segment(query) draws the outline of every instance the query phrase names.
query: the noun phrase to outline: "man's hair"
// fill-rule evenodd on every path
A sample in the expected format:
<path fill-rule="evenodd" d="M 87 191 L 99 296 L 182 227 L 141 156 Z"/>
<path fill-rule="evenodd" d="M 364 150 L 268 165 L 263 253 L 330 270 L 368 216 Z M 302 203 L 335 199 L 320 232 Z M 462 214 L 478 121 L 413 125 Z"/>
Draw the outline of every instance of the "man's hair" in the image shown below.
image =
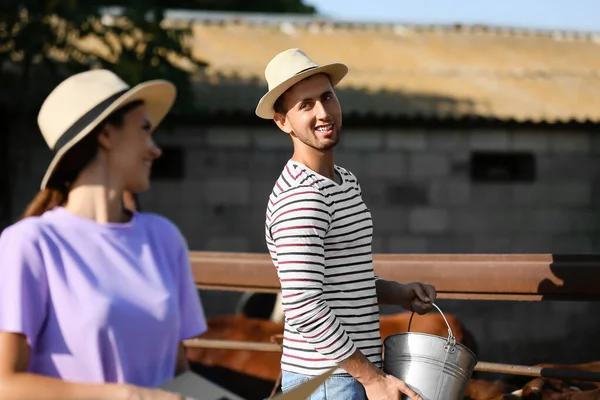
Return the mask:
<path fill-rule="evenodd" d="M 321 73 L 313 75 L 310 76 L 298 82 L 297 82 L 280 95 L 274 103 L 273 108 L 276 113 L 280 113 L 285 115 L 289 110 L 285 108 L 284 101 L 284 99 L 287 93 L 296 85 L 304 80 L 309 79 L 315 76 L 320 74 L 324 74 L 331 82 L 331 78 L 326 74 L 321 72 Z"/>
<path fill-rule="evenodd" d="M 276 113 L 280 113 L 284 115 L 287 113 L 288 109 L 287 110 L 284 104 L 284 98 L 285 96 L 291 88 L 285 91 L 282 95 L 280 95 L 274 103 L 273 108 Z"/>

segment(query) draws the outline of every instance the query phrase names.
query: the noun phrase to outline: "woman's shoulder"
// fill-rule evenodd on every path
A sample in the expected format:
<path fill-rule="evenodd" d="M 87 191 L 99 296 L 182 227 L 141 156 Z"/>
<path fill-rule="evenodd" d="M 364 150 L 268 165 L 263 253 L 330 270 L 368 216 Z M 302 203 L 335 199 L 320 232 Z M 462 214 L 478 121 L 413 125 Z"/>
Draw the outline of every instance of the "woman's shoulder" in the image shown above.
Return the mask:
<path fill-rule="evenodd" d="M 179 232 L 179 229 L 175 223 L 169 218 L 159 214 L 152 212 L 144 211 L 146 212 L 137 212 L 135 216 L 147 226 L 166 229 Z"/>
<path fill-rule="evenodd" d="M 5 238 L 10 237 L 19 237 L 25 240 L 30 239 L 34 239 L 42 234 L 49 223 L 44 218 L 37 216 L 30 216 L 13 223 L 0 232 L 0 236 Z"/>
<path fill-rule="evenodd" d="M 151 245 L 161 249 L 169 257 L 174 257 L 173 260 L 179 260 L 183 255 L 187 255 L 189 250 L 187 240 L 176 224 L 167 217 L 151 212 L 136 212 L 137 222 L 145 232 L 144 236 L 149 240 Z M 179 261 L 173 261 L 177 264 Z"/>
<path fill-rule="evenodd" d="M 156 213 L 148 212 L 137 212 L 136 217 L 146 230 L 156 231 L 161 233 L 161 237 L 165 237 L 167 236 L 172 237 L 177 240 L 183 239 L 183 235 L 181 231 L 175 223 L 168 218 L 162 215 Z"/>
<path fill-rule="evenodd" d="M 47 230 L 48 222 L 39 217 L 27 217 L 10 225 L 0 232 L 0 254 L 3 261 L 18 259 L 25 259 L 29 260 L 29 264 L 34 263 L 39 263 L 41 259 L 40 251 L 41 245 L 44 241 L 47 234 Z"/>

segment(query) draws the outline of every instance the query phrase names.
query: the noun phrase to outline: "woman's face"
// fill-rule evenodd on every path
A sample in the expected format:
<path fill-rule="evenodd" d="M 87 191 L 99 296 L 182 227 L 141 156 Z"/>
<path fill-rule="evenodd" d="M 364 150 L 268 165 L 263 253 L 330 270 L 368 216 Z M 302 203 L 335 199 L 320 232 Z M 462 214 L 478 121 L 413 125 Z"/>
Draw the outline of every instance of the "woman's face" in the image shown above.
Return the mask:
<path fill-rule="evenodd" d="M 161 151 L 152 138 L 150 121 L 148 117 L 146 108 L 143 104 L 134 108 L 125 114 L 123 124 L 120 128 L 110 125 L 106 126 L 107 134 L 110 144 L 108 154 L 108 165 L 111 175 L 115 180 L 119 180 L 124 190 L 135 192 L 146 190 L 149 186 L 152 163 L 161 155 Z"/>

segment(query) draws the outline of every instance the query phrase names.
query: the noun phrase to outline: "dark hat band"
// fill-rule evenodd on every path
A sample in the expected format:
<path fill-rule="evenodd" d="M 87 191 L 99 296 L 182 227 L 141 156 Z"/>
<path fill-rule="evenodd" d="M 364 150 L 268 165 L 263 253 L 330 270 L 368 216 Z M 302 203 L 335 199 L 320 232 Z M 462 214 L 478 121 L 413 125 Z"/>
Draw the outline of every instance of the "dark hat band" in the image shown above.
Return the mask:
<path fill-rule="evenodd" d="M 112 95 L 95 106 L 87 112 L 76 121 L 60 136 L 55 145 L 53 151 L 56 154 L 85 128 L 101 115 L 111 104 L 121 96 L 126 93 L 129 89 L 125 89 Z"/>
<path fill-rule="evenodd" d="M 312 67 L 308 67 L 302 70 L 297 72 L 295 75 L 298 75 L 310 70 L 318 68 L 318 66 L 310 66 Z"/>

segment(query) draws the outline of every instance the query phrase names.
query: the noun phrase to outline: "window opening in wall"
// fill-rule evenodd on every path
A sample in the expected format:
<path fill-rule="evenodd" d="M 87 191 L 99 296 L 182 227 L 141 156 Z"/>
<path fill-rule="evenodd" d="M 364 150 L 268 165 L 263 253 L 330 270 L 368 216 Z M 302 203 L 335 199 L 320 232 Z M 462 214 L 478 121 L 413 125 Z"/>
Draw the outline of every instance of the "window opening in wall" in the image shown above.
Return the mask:
<path fill-rule="evenodd" d="M 502 152 L 476 151 L 471 153 L 470 164 L 470 174 L 472 182 L 505 182 L 533 182 L 536 178 L 536 165 L 535 154 L 528 152 Z"/>
<path fill-rule="evenodd" d="M 163 154 L 158 159 L 154 160 L 151 177 L 158 180 L 182 180 L 185 175 L 185 152 L 183 148 L 179 146 L 160 146 Z"/>

